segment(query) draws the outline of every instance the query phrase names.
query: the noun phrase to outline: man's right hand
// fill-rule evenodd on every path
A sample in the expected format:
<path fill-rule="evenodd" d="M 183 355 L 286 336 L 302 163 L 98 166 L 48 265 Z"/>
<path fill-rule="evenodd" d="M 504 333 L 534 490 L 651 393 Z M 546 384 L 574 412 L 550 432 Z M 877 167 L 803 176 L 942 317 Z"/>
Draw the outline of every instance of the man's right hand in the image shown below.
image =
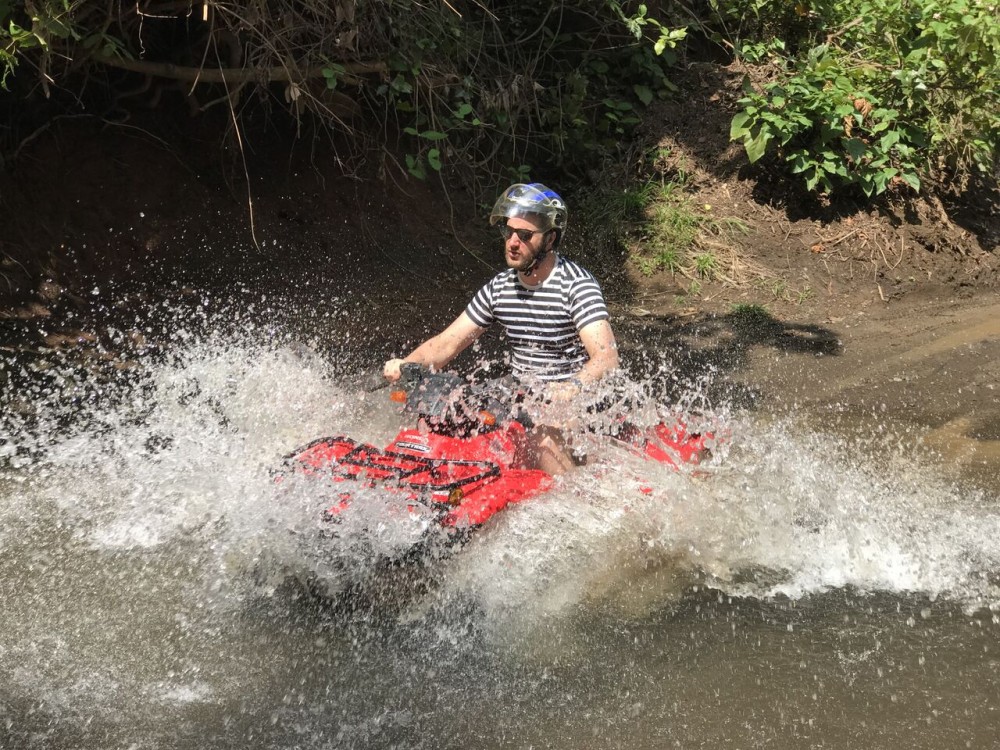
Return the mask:
<path fill-rule="evenodd" d="M 582 387 L 578 380 L 574 379 L 571 381 L 558 381 L 548 384 L 544 392 L 546 397 L 553 403 L 566 403 L 574 400 L 581 393 Z"/>
<path fill-rule="evenodd" d="M 397 358 L 386 361 L 383 370 L 383 376 L 391 382 L 395 382 L 399 380 L 401 376 L 400 368 L 405 360 Z"/>

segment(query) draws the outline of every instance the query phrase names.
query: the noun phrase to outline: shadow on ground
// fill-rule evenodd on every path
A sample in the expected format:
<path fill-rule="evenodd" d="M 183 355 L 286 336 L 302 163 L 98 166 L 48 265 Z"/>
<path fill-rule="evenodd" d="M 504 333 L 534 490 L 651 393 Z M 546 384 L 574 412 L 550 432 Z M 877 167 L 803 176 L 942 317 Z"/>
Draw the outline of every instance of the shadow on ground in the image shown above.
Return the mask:
<path fill-rule="evenodd" d="M 749 369 L 751 352 L 756 348 L 768 347 L 781 354 L 819 357 L 841 355 L 842 343 L 834 331 L 818 325 L 783 322 L 758 306 L 740 307 L 725 315 L 700 315 L 693 319 L 684 319 L 678 316 L 656 316 L 619 324 L 623 364 L 633 377 L 653 382 L 658 396 L 674 401 L 685 391 L 697 389 L 714 402 L 727 402 L 738 408 L 753 408 L 762 400 L 766 383 L 748 386 L 733 377 Z"/>

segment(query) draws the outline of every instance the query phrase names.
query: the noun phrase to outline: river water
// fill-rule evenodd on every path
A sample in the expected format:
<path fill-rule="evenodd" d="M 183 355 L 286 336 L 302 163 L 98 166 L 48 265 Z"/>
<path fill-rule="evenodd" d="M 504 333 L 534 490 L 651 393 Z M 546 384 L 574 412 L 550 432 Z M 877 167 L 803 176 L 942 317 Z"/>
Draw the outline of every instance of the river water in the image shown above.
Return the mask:
<path fill-rule="evenodd" d="M 422 560 L 394 568 L 378 561 L 407 548 L 421 531 L 377 497 L 367 498 L 340 538 L 324 536 L 318 519 L 330 498 L 309 485 L 276 485 L 272 472 L 284 454 L 318 436 L 340 433 L 384 443 L 400 419 L 383 394 L 364 393 L 350 365 L 368 333 L 331 318 L 316 325 L 340 332 L 316 347 L 269 319 L 265 302 L 218 314 L 160 313 L 167 322 L 138 329 L 167 343 L 118 362 L 97 347 L 90 365 L 69 357 L 5 358 L 0 459 L 0 747 L 8 748 L 932 748 L 995 747 L 1000 727 L 1000 517 L 995 490 L 946 477 L 918 448 L 915 432 L 892 424 L 855 425 L 854 435 L 820 429 L 804 415 L 771 419 L 713 404 L 706 415 L 722 436 L 712 462 L 695 474 L 642 464 L 609 449 L 545 496 L 503 512 L 458 551 L 432 547 Z M 124 330 L 107 334 L 123 344 L 136 335 Z M 697 392 L 686 402 L 706 407 Z"/>

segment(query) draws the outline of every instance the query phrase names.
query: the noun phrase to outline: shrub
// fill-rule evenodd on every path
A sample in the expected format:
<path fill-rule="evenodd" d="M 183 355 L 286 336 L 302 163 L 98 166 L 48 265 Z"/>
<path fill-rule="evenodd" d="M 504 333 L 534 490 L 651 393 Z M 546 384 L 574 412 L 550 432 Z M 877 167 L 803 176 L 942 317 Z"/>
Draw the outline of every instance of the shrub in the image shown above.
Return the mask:
<path fill-rule="evenodd" d="M 794 22 L 788 18 L 789 3 L 766 0 L 750 0 L 726 6 L 731 17 L 735 5 L 758 20 L 759 37 L 732 40 L 733 48 L 753 59 L 767 58 L 778 67 L 777 79 L 757 88 L 747 82 L 741 110 L 732 121 L 731 137 L 742 142 L 752 163 L 771 150 L 813 190 L 827 193 L 855 186 L 870 197 L 903 182 L 917 189 L 923 176 L 941 180 L 951 177 L 961 185 L 973 171 L 992 174 L 1000 145 L 1000 29 L 996 7 L 982 0 L 864 0 L 859 4 L 842 0 L 819 0 L 798 4 Z M 783 40 L 765 36 L 772 33 L 789 35 Z"/>

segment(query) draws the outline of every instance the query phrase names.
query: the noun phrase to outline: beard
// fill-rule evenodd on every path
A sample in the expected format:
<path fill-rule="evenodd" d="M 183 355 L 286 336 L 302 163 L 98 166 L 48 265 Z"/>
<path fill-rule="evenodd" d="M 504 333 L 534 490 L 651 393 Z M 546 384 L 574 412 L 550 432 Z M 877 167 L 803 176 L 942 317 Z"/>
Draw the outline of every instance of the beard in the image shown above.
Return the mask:
<path fill-rule="evenodd" d="M 540 257 L 544 255 L 544 250 L 531 251 L 527 252 L 523 251 L 519 252 L 519 257 L 515 260 L 511 258 L 509 253 L 505 250 L 505 260 L 508 267 L 509 268 L 519 272 L 524 272 L 532 266 Z"/>

